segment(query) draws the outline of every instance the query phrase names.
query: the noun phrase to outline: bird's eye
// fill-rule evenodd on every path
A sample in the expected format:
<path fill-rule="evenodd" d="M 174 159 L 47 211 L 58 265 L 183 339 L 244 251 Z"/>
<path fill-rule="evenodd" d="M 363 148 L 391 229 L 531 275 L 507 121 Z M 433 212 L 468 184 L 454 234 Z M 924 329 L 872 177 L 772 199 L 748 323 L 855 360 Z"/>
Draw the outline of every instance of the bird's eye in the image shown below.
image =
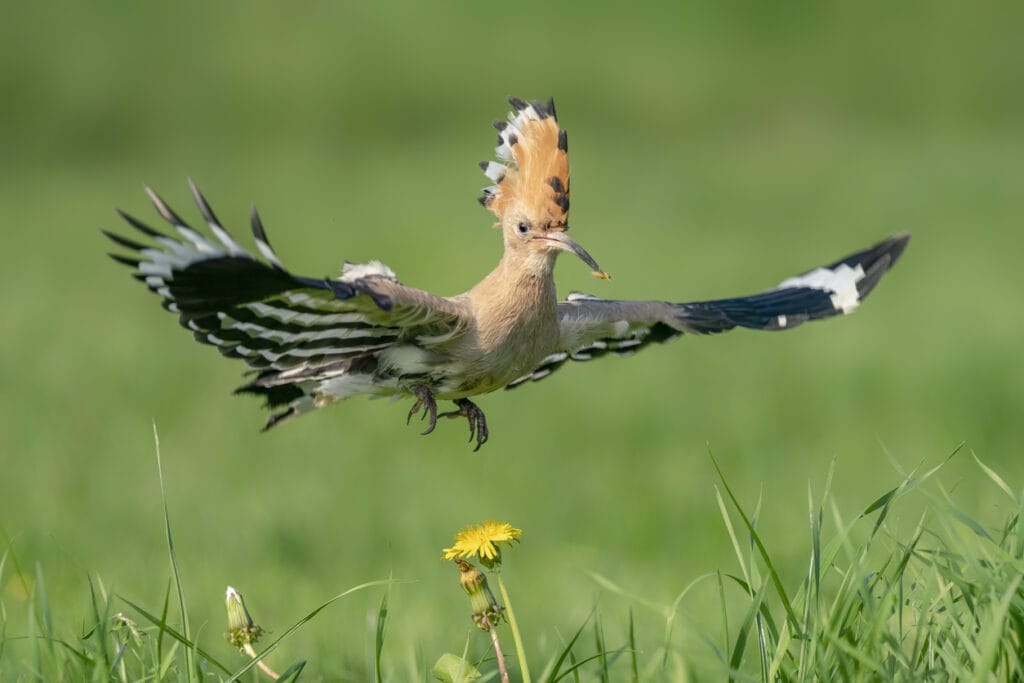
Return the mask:
<path fill-rule="evenodd" d="M 518 230 L 520 234 L 526 234 L 529 230 L 529 226 L 528 224 L 524 222 L 520 222 L 518 225 Z"/>

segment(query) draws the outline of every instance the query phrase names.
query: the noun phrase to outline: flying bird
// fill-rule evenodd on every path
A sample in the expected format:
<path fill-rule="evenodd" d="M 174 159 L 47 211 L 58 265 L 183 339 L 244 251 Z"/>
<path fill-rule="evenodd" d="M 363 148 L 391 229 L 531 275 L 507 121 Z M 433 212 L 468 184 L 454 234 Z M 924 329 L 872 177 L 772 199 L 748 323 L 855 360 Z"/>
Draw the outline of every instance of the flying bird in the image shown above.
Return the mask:
<path fill-rule="evenodd" d="M 189 226 L 150 188 L 145 189 L 157 212 L 176 231 L 168 235 L 119 210 L 120 215 L 146 238 L 146 244 L 105 231 L 109 238 L 132 254 L 110 256 L 136 270 L 134 276 L 162 298 L 162 303 L 199 342 L 215 346 L 225 356 L 242 359 L 253 371 L 251 379 L 235 392 L 261 396 L 272 413 L 263 429 L 356 395 L 409 397 L 415 400 L 406 422 L 421 411 L 431 433 L 440 417 L 464 417 L 477 450 L 489 439 L 486 417 L 470 397 L 542 379 L 567 363 L 612 355 L 623 356 L 686 334 L 718 333 L 737 327 L 784 331 L 809 321 L 853 312 L 905 250 L 910 234 L 896 234 L 869 248 L 788 279 L 768 291 L 749 296 L 688 303 L 608 300 L 576 293 L 559 302 L 552 273 L 559 253 L 568 252 L 582 260 L 598 278 L 608 278 L 588 252 L 569 236 L 570 189 L 567 135 L 557 121 L 554 104 L 510 98 L 513 112 L 498 122 L 497 160 L 479 163 L 490 182 L 479 202 L 497 217 L 505 247 L 499 263 L 486 277 L 461 295 L 440 296 L 402 284 L 391 269 L 379 261 L 343 265 L 339 277 L 303 277 L 288 271 L 272 248 L 255 207 L 250 222 L 259 258 L 230 236 L 193 182 L 190 190 L 212 237 Z M 438 413 L 438 400 L 454 401 L 454 410 Z"/>

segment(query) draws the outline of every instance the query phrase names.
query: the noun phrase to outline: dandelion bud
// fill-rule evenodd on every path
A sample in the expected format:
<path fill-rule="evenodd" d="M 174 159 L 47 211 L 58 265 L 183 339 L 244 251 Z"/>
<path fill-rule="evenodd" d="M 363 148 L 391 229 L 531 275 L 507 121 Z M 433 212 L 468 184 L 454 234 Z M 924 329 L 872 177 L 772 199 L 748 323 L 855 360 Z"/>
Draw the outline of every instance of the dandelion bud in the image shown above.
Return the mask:
<path fill-rule="evenodd" d="M 246 607 L 242 595 L 229 585 L 226 592 L 226 604 L 229 628 L 226 637 L 229 643 L 242 650 L 245 646 L 254 644 L 263 633 L 263 629 L 258 625 L 254 623 Z"/>
<path fill-rule="evenodd" d="M 499 623 L 504 609 L 498 604 L 487 583 L 486 576 L 470 563 L 460 559 L 454 559 L 460 571 L 460 584 L 470 598 L 473 622 L 481 629 L 488 631 Z"/>

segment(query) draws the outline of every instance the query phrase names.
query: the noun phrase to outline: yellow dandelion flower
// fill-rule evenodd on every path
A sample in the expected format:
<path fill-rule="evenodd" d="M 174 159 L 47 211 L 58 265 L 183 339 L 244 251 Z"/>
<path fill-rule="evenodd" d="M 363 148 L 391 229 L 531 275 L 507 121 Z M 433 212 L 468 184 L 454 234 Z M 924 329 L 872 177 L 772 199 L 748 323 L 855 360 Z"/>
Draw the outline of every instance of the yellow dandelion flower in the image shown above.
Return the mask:
<path fill-rule="evenodd" d="M 466 527 L 456 534 L 454 546 L 443 549 L 444 559 L 451 560 L 459 557 L 463 558 L 477 556 L 488 565 L 499 559 L 500 555 L 500 549 L 497 544 L 503 542 L 512 545 L 522 534 L 521 530 L 513 527 L 507 523 L 494 521 L 486 521 L 480 524 Z"/>

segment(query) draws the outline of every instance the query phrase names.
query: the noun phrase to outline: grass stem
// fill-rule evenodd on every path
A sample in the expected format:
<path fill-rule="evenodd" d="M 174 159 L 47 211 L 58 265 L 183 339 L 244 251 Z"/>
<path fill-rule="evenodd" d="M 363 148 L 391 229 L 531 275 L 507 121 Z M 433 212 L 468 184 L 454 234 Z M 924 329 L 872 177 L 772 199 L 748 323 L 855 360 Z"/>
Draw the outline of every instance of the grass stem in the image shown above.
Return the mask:
<path fill-rule="evenodd" d="M 531 683 L 531 679 L 520 633 L 506 587 L 500 572 L 496 572 L 496 577 L 499 588 L 507 615 L 517 653 L 523 683 Z"/>

